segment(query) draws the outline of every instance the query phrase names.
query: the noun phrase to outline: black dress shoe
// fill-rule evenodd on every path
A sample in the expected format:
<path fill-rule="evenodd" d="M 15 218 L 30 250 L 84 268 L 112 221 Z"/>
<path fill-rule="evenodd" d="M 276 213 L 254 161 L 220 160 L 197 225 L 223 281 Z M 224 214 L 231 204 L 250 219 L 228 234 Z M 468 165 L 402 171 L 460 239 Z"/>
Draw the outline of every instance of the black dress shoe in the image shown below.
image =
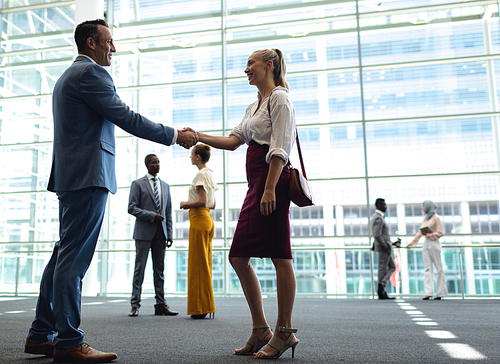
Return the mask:
<path fill-rule="evenodd" d="M 425 296 L 425 297 L 421 299 L 423 300 L 429 300 L 433 297 L 431 296 Z"/>
<path fill-rule="evenodd" d="M 379 283 L 378 286 L 377 294 L 378 294 L 379 299 L 384 299 L 384 294 L 385 292 L 384 287 L 383 285 Z"/>
<path fill-rule="evenodd" d="M 394 297 L 389 297 L 385 291 L 384 290 L 382 297 L 379 297 L 379 299 L 387 299 L 391 300 L 396 298 Z"/>
<path fill-rule="evenodd" d="M 161 305 L 155 307 L 155 315 L 162 315 L 173 316 L 178 315 L 178 312 L 172 311 L 171 311 L 167 305 Z"/>
<path fill-rule="evenodd" d="M 53 346 L 53 340 L 52 340 L 42 343 L 26 342 L 25 345 L 25 353 L 45 355 L 51 357 L 53 356 L 54 347 Z"/>
<path fill-rule="evenodd" d="M 137 317 L 139 314 L 139 308 L 136 307 L 132 307 L 132 308 L 129 314 L 130 317 Z"/>
<path fill-rule="evenodd" d="M 435 297 L 434 300 L 440 300 L 443 298 L 439 297 Z"/>
<path fill-rule="evenodd" d="M 379 284 L 377 294 L 378 292 L 379 299 L 395 299 L 395 297 L 389 297 L 386 292 L 384 286 L 381 284 Z"/>

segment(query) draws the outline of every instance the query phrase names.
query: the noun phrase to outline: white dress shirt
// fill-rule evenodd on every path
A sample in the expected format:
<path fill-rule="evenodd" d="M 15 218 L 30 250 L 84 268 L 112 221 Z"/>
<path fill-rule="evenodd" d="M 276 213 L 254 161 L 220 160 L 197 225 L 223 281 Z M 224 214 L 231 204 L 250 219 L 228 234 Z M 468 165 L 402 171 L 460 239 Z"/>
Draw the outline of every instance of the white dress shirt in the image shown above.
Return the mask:
<path fill-rule="evenodd" d="M 217 185 L 213 177 L 212 170 L 206 167 L 199 170 L 199 171 L 193 180 L 189 188 L 189 194 L 188 201 L 195 201 L 199 199 L 199 194 L 197 190 L 197 186 L 202 186 L 205 191 L 207 195 L 207 203 L 206 207 L 213 208 L 215 205 L 215 193 L 218 189 Z"/>
<path fill-rule="evenodd" d="M 234 135 L 244 143 L 249 144 L 252 140 L 261 145 L 269 145 L 269 150 L 266 156 L 266 162 L 269 164 L 272 157 L 277 156 L 287 162 L 295 139 L 296 128 L 295 123 L 295 114 L 292 102 L 286 88 L 278 86 L 273 91 L 269 97 L 263 100 L 258 110 L 257 108 L 261 99 L 260 93 L 258 93 L 258 100 L 247 107 L 245 114 L 240 124 L 231 131 L 228 135 Z M 270 107 L 272 118 L 268 110 L 268 103 L 270 103 Z"/>
<path fill-rule="evenodd" d="M 162 193 L 160 180 L 158 176 L 156 176 L 157 182 L 157 186 L 160 199 L 160 206 L 162 203 Z M 148 179 L 154 195 L 154 183 L 153 178 L 155 178 L 155 176 L 154 176 L 149 173 L 147 173 L 147 177 Z"/>

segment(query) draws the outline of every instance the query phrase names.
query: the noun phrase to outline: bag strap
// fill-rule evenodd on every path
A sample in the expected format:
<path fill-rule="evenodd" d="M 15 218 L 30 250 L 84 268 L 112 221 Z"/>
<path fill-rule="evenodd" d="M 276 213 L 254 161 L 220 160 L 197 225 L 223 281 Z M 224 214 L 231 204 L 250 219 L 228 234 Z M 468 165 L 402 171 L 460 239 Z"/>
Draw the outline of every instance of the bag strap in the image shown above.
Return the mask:
<path fill-rule="evenodd" d="M 300 162 L 303 176 L 307 179 L 307 178 L 304 166 L 301 150 L 298 133 L 297 127 L 296 129 L 296 141 L 298 152 Z M 268 111 L 271 118 L 272 119 L 271 115 L 270 104 L 270 98 L 272 94 L 271 92 L 271 94 L 268 98 Z"/>

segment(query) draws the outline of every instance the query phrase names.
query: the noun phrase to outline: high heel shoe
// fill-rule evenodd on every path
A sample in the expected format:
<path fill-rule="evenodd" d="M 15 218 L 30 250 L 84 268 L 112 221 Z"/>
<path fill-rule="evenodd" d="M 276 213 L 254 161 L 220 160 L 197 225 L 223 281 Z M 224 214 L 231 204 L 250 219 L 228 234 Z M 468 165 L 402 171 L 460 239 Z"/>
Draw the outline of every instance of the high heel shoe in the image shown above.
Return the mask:
<path fill-rule="evenodd" d="M 275 334 L 269 342 L 268 345 L 272 347 L 278 351 L 277 355 L 272 356 L 262 350 L 258 352 L 264 355 L 264 357 L 255 357 L 261 359 L 278 359 L 284 352 L 290 348 L 292 348 L 292 359 L 294 355 L 295 348 L 299 342 L 299 340 L 290 345 L 291 339 L 295 338 L 294 333 L 296 333 L 297 329 L 281 327 L 277 326 L 275 330 L 280 332 L 291 333 L 286 341 L 281 340 Z"/>
<path fill-rule="evenodd" d="M 194 314 L 190 316 L 192 319 L 203 319 L 205 318 L 207 314 Z"/>
<path fill-rule="evenodd" d="M 208 315 L 209 319 L 215 319 L 215 311 L 214 313 L 198 314 L 194 314 L 190 316 L 193 319 L 203 319 Z"/>
<path fill-rule="evenodd" d="M 251 347 L 251 351 L 245 351 L 245 353 L 242 349 L 238 349 L 236 352 L 235 350 L 235 355 L 251 355 L 258 351 L 259 350 L 266 344 L 271 340 L 269 339 L 265 339 L 271 331 L 268 325 L 267 324 L 263 324 L 261 325 L 255 325 L 251 328 L 254 329 L 267 328 L 267 329 L 262 335 L 258 337 L 252 333 L 248 339 L 247 342 Z"/>

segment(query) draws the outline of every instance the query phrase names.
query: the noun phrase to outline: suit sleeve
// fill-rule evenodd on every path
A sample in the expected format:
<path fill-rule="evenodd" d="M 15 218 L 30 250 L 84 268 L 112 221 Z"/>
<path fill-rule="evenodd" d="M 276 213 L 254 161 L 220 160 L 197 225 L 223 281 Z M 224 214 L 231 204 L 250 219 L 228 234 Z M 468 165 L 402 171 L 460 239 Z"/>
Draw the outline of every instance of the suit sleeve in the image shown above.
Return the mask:
<path fill-rule="evenodd" d="M 380 218 L 376 218 L 373 224 L 373 235 L 375 240 L 379 243 L 381 247 L 391 248 L 390 244 L 384 240 L 382 232 L 383 230 L 384 223 L 382 219 Z"/>
<path fill-rule="evenodd" d="M 173 235 L 172 214 L 172 209 L 171 198 L 170 189 L 168 184 L 166 184 L 168 198 L 167 201 L 165 215 L 166 213 L 165 220 L 166 218 L 167 235 L 167 239 L 173 239 Z"/>
<path fill-rule="evenodd" d="M 156 215 L 156 212 L 151 211 L 142 209 L 140 201 L 141 191 L 139 184 L 135 180 L 131 186 L 129 198 L 128 213 L 134 216 L 138 219 L 143 220 L 149 222 L 153 222 Z"/>
<path fill-rule="evenodd" d="M 127 132 L 138 137 L 162 144 L 171 146 L 175 132 L 173 128 L 153 122 L 130 109 L 117 95 L 112 78 L 109 74 L 103 67 L 92 64 L 83 71 L 80 81 L 80 93 L 83 99 L 95 112 Z"/>

